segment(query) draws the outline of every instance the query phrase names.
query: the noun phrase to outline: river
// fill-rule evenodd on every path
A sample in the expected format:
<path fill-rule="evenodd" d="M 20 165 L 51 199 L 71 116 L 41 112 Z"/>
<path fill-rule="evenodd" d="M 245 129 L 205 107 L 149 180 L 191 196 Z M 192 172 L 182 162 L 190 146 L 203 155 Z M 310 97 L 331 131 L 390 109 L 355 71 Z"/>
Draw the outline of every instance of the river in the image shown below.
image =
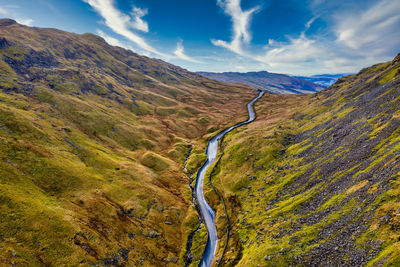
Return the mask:
<path fill-rule="evenodd" d="M 204 182 L 205 175 L 209 167 L 215 162 L 218 152 L 218 148 L 219 140 L 222 138 L 229 132 L 236 128 L 254 121 L 256 117 L 254 109 L 253 104 L 264 95 L 264 91 L 259 91 L 259 95 L 252 100 L 247 106 L 249 116 L 248 120 L 239 123 L 224 130 L 210 140 L 207 147 L 206 152 L 207 159 L 203 166 L 198 171 L 196 183 L 195 188 L 195 192 L 198 203 L 200 209 L 200 213 L 207 230 L 208 237 L 205 249 L 200 265 L 202 267 L 207 267 L 211 266 L 215 256 L 217 248 L 218 242 L 218 237 L 216 228 L 215 223 L 215 213 L 209 205 L 205 199 L 203 190 Z"/>

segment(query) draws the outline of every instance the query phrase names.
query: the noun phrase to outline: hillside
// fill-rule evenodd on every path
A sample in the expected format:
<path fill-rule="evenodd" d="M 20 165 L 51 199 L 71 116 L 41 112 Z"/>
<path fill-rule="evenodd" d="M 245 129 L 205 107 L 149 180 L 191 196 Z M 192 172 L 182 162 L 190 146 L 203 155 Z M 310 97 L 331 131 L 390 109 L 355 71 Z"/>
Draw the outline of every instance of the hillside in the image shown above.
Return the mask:
<path fill-rule="evenodd" d="M 260 101 L 257 107 L 258 120 L 229 134 L 222 144 L 223 154 L 210 177 L 225 201 L 228 218 L 223 206 L 209 184 L 207 197 L 213 208 L 217 210 L 216 219 L 221 244 L 216 257 L 221 258 L 224 266 L 398 266 L 400 262 L 400 215 L 399 197 L 400 191 L 400 54 L 391 62 L 383 63 L 364 69 L 358 74 L 340 78 L 337 83 L 328 89 L 312 95 L 299 95 L 289 96 L 271 95 Z M 223 247 L 227 239 L 227 228 L 229 233 L 228 247 L 223 255 Z"/>
<path fill-rule="evenodd" d="M 1 264 L 24 266 L 102 265 L 127 265 L 160 266 L 167 263 L 171 266 L 179 266 L 183 264 L 188 236 L 198 225 L 198 216 L 192 205 L 188 178 L 182 167 L 191 143 L 197 146 L 200 152 L 204 147 L 203 135 L 213 133 L 227 124 L 242 120 L 247 116 L 246 103 L 257 94 L 249 88 L 239 85 L 228 85 L 208 79 L 162 61 L 137 55 L 131 51 L 109 45 L 101 38 L 92 34 L 73 34 L 54 29 L 31 28 L 3 18 L 0 22 L 0 256 Z"/>
<path fill-rule="evenodd" d="M 230 83 L 239 83 L 248 85 L 259 89 L 263 89 L 268 91 L 272 93 L 286 94 L 314 93 L 326 87 L 314 83 L 307 80 L 300 79 L 286 75 L 282 74 L 271 73 L 266 71 L 261 71 L 259 72 L 249 72 L 245 73 L 233 72 L 218 73 L 206 72 L 197 72 L 201 75 L 211 79 L 223 82 Z"/>

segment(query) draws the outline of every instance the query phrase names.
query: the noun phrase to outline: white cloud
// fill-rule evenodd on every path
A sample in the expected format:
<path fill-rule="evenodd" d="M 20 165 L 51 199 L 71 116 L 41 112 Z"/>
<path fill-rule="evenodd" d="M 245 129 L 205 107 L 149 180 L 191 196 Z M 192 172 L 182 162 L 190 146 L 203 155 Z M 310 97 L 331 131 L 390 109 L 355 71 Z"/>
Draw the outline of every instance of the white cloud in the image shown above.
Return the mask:
<path fill-rule="evenodd" d="M 271 39 L 266 47 L 265 45 L 266 52 L 262 55 L 253 55 L 252 58 L 260 62 L 268 65 L 267 69 L 272 72 L 306 75 L 332 73 L 349 73 L 356 72 L 362 68 L 379 61 L 376 59 L 369 59 L 366 57 L 347 51 L 342 46 L 338 45 L 334 41 L 320 38 L 316 39 L 309 38 L 303 33 L 297 38 L 289 38 L 288 42 L 278 42 Z"/>
<path fill-rule="evenodd" d="M 7 15 L 8 13 L 4 8 L 0 7 L 0 15 Z"/>
<path fill-rule="evenodd" d="M 160 52 L 147 43 L 144 38 L 141 37 L 132 31 L 132 29 L 138 29 L 134 27 L 136 26 L 137 19 L 141 20 L 143 14 L 136 14 L 133 19 L 129 16 L 119 11 L 115 6 L 114 0 L 82 0 L 87 3 L 97 12 L 102 16 L 106 25 L 116 33 L 123 36 L 137 45 L 142 49 L 149 52 L 162 57 L 168 58 L 168 56 Z M 144 29 L 143 23 L 138 27 L 142 27 L 140 30 Z"/>
<path fill-rule="evenodd" d="M 337 37 L 337 41 L 345 45 L 350 48 L 355 50 L 359 53 L 371 56 L 372 55 L 383 55 L 388 51 L 399 50 L 400 44 L 400 0 L 381 0 L 366 10 L 350 14 L 347 13 L 343 14 L 342 12 L 335 15 L 337 23 L 335 30 Z"/>
<path fill-rule="evenodd" d="M 1 6 L 4 8 L 9 9 L 16 9 L 20 8 L 20 6 L 15 4 L 6 4 Z"/>
<path fill-rule="evenodd" d="M 245 54 L 243 50 L 243 43 L 248 44 L 251 39 L 251 34 L 249 28 L 252 16 L 259 8 L 258 6 L 248 10 L 243 11 L 241 7 L 241 0 L 218 0 L 217 2 L 219 6 L 223 9 L 225 13 L 231 17 L 232 23 L 232 28 L 233 34 L 231 42 L 227 42 L 222 40 L 212 40 L 212 43 L 216 46 L 224 47 L 238 54 Z"/>
<path fill-rule="evenodd" d="M 135 7 L 134 7 L 132 12 L 131 13 L 134 18 L 132 23 L 132 27 L 136 29 L 144 32 L 148 32 L 149 30 L 148 23 L 141 18 L 148 14 L 148 12 L 147 9 L 143 9 Z"/>
<path fill-rule="evenodd" d="M 239 71 L 246 71 L 247 70 L 246 67 L 240 65 L 236 65 L 235 68 L 236 69 Z"/>
<path fill-rule="evenodd" d="M 308 39 L 303 32 L 298 38 L 289 38 L 289 43 L 282 43 L 270 40 L 268 45 L 264 48 L 268 51 L 264 55 L 260 56 L 254 56 L 255 59 L 267 64 L 271 66 L 278 65 L 284 63 L 301 63 L 301 62 L 313 60 L 319 57 L 324 53 L 324 49 L 320 47 L 316 40 Z"/>
<path fill-rule="evenodd" d="M 33 22 L 33 19 L 27 19 L 19 18 L 14 19 L 20 24 L 28 26 L 31 26 Z"/>
<path fill-rule="evenodd" d="M 117 46 L 120 47 L 134 51 L 134 49 L 130 46 L 123 43 L 119 40 L 107 34 L 100 30 L 97 30 L 96 33 L 100 36 L 109 44 L 113 46 Z"/>
<path fill-rule="evenodd" d="M 197 63 L 201 63 L 201 62 L 185 54 L 184 49 L 183 42 L 181 41 L 177 43 L 177 47 L 174 53 L 177 58 L 185 60 L 190 62 Z"/>
<path fill-rule="evenodd" d="M 20 24 L 28 26 L 31 26 L 33 22 L 33 19 L 27 18 L 22 18 L 18 16 L 19 15 L 12 11 L 11 12 L 7 10 L 9 8 L 19 8 L 18 6 L 12 5 L 8 5 L 6 6 L 7 8 L 6 10 L 4 7 L 0 7 L 0 15 L 8 17 L 14 19 Z"/>
<path fill-rule="evenodd" d="M 319 16 L 315 16 L 309 20 L 306 24 L 305 26 L 305 30 L 304 33 L 309 29 L 310 29 L 311 26 L 318 17 Z"/>

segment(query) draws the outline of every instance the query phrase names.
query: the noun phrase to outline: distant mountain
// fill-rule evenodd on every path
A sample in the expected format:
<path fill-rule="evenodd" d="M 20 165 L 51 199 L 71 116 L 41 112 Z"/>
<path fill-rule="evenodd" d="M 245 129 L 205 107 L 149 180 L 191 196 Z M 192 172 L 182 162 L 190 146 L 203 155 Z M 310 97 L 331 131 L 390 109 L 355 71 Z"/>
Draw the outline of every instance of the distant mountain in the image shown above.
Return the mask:
<path fill-rule="evenodd" d="M 283 74 L 272 73 L 265 71 L 258 72 L 249 72 L 245 73 L 233 72 L 216 73 L 208 72 L 199 72 L 197 73 L 208 78 L 223 82 L 230 83 L 239 83 L 246 84 L 252 86 L 256 88 L 263 89 L 269 91 L 273 93 L 282 94 L 297 94 L 312 93 L 316 92 L 325 88 L 325 86 L 318 84 L 312 82 L 305 79 L 301 79 L 287 75 Z"/>
<path fill-rule="evenodd" d="M 339 78 L 350 74 L 321 74 L 323 75 L 304 76 L 292 76 L 295 78 L 311 82 L 322 86 L 326 88 L 334 84 Z"/>

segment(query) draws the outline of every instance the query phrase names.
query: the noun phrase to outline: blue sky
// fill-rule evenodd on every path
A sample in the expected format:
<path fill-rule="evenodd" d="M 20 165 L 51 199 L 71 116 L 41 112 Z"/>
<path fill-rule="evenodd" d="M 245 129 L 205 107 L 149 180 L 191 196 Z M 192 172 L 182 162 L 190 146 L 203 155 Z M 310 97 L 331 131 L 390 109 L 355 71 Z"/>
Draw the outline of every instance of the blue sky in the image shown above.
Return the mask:
<path fill-rule="evenodd" d="M 0 0 L 0 17 L 12 18 L 23 24 L 41 27 L 50 27 L 78 33 L 92 32 L 101 35 L 108 43 L 130 49 L 142 55 L 159 58 L 193 71 L 252 71 L 265 70 L 273 72 L 304 75 L 328 73 L 349 73 L 378 62 L 390 60 L 400 51 L 400 0 L 160 0 Z"/>

